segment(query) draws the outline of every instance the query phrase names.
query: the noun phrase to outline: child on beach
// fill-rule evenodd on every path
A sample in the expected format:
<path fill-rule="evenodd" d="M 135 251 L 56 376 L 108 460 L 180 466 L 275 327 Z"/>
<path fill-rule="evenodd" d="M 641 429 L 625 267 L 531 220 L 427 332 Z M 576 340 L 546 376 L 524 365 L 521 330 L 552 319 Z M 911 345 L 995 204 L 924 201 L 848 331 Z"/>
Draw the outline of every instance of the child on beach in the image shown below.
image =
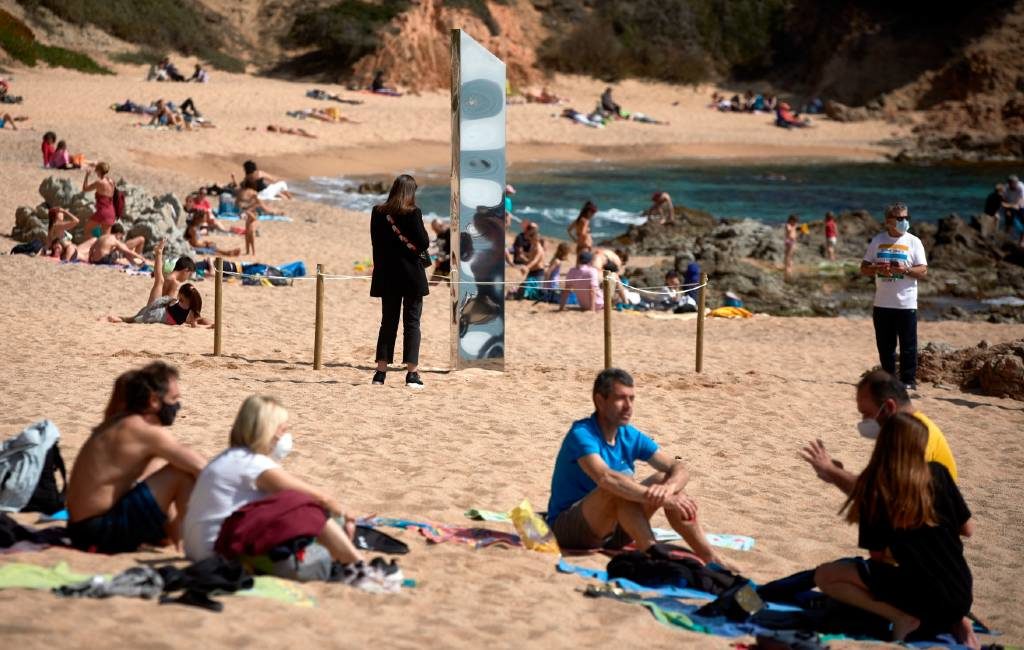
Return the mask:
<path fill-rule="evenodd" d="M 43 163 L 43 167 L 47 168 L 50 167 L 50 161 L 55 149 L 55 144 L 57 140 L 56 133 L 49 131 L 44 134 L 42 141 L 41 148 Z"/>
<path fill-rule="evenodd" d="M 964 557 L 961 536 L 970 537 L 974 531 L 970 511 L 945 465 L 924 460 L 929 431 L 913 414 L 897 413 L 883 423 L 868 466 L 857 479 L 853 490 L 840 512 L 846 512 L 847 522 L 859 524 L 859 545 L 870 552 L 870 560 L 841 560 L 818 566 L 814 580 L 824 594 L 892 621 L 892 640 L 901 641 L 918 629 L 924 636 L 952 632 L 959 642 L 974 648 L 979 647 L 967 616 L 972 603 L 972 575 Z"/>
<path fill-rule="evenodd" d="M 785 227 L 784 252 L 784 276 L 787 281 L 791 279 L 793 268 L 793 261 L 799 232 L 798 223 L 799 219 L 797 215 L 791 214 L 788 218 Z"/>
<path fill-rule="evenodd" d="M 827 258 L 831 261 L 836 261 L 836 250 L 838 230 L 835 215 L 831 212 L 827 212 L 825 216 L 824 227 L 826 243 L 825 249 Z"/>
<path fill-rule="evenodd" d="M 255 210 L 247 210 L 245 213 L 245 254 L 251 254 L 255 255 L 255 239 L 257 218 L 257 214 Z"/>
<path fill-rule="evenodd" d="M 55 149 L 50 158 L 49 167 L 55 169 L 79 169 L 93 164 L 86 160 L 82 154 L 69 155 L 68 149 L 65 141 L 61 140 L 57 144 Z"/>

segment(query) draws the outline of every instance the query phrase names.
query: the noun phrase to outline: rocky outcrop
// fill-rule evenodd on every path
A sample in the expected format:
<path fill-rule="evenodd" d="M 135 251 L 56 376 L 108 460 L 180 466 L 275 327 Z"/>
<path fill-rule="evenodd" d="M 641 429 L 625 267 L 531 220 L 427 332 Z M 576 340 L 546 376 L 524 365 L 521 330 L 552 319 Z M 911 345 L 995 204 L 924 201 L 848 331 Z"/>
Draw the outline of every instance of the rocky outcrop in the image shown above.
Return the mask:
<path fill-rule="evenodd" d="M 1024 338 L 1016 341 L 991 346 L 984 340 L 975 347 L 958 349 L 943 343 L 929 343 L 920 351 L 917 375 L 919 381 L 958 385 L 963 390 L 976 390 L 982 394 L 1024 401 Z"/>
<path fill-rule="evenodd" d="M 715 220 L 709 213 L 676 207 L 677 223 L 670 225 L 651 223 L 630 227 L 626 233 L 602 244 L 626 250 L 630 255 L 665 256 L 672 260 L 662 265 L 627 270 L 627 274 L 637 286 L 660 286 L 669 267 L 682 273 L 690 262 L 697 262 L 712 281 L 708 291 L 710 304 L 720 304 L 721 295 L 728 290 L 740 295 L 747 306 L 756 311 L 780 315 L 835 315 L 870 311 L 873 294 L 872 279 L 859 274 L 859 262 L 871 238 L 882 230 L 882 224 L 864 210 L 838 215 L 838 259 L 849 260 L 844 263 L 824 262 L 824 222 L 807 222 L 808 233 L 797 247 L 795 262 L 799 272 L 787 283 L 780 272 L 783 261 L 783 227 L 746 219 Z M 941 317 L 988 320 L 992 322 L 1024 322 L 1024 308 L 1011 304 L 984 306 L 978 301 L 1012 294 L 1024 298 L 1024 257 L 1012 240 L 986 222 L 983 215 L 968 222 L 953 214 L 935 223 L 914 223 L 913 232 L 922 239 L 929 256 L 929 276 L 919 284 L 919 296 L 935 301 L 937 313 L 944 301 L 953 303 Z M 954 301 L 969 302 L 975 307 L 969 312 Z"/>
<path fill-rule="evenodd" d="M 186 255 L 194 256 L 194 251 L 184 237 L 184 210 L 180 201 L 172 194 L 152 197 L 142 188 L 121 181 L 116 185 L 125 197 L 125 213 L 121 220 L 127 231 L 127 237 L 143 236 L 146 240 L 145 251 L 147 255 L 161 238 L 166 240 L 165 252 L 168 257 Z M 84 224 L 94 212 L 95 206 L 93 196 L 82 192 L 69 179 L 50 176 L 41 183 L 38 190 L 44 202 L 34 208 L 22 206 L 16 210 L 15 223 L 11 236 L 18 241 L 28 241 L 46 238 L 49 207 L 62 207 L 78 217 L 81 223 L 72 233 L 78 242 L 92 236 L 84 232 Z"/>

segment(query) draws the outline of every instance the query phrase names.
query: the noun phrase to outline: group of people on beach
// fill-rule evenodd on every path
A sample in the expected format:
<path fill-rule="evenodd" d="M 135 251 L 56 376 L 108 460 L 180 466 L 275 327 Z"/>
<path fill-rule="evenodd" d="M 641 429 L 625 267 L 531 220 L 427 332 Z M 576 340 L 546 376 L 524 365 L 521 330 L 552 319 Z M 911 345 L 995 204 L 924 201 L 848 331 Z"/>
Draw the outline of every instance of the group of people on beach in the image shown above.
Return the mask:
<path fill-rule="evenodd" d="M 983 213 L 1003 222 L 1003 230 L 1008 235 L 1015 235 L 1018 239 L 1018 246 L 1024 249 L 1024 186 L 1016 174 L 1010 174 L 1004 183 L 997 183 L 992 192 L 985 198 Z"/>
<path fill-rule="evenodd" d="M 78 549 L 106 553 L 133 552 L 143 545 L 183 544 L 186 557 L 196 562 L 217 555 L 240 560 L 251 570 L 299 580 L 325 580 L 342 575 L 342 581 L 378 591 L 401 572 L 396 565 L 368 564 L 353 540 L 357 516 L 331 495 L 284 470 L 281 464 L 296 443 L 287 410 L 276 399 L 256 394 L 245 399 L 230 430 L 227 448 L 210 461 L 170 434 L 183 402 L 177 369 L 159 361 L 118 376 L 101 423 L 95 427 L 76 457 L 68 486 L 69 536 Z M 972 648 L 978 647 L 969 616 L 974 586 L 961 541 L 974 533 L 971 512 L 957 487 L 959 477 L 953 453 L 941 429 L 913 404 L 902 381 L 882 369 L 864 374 L 855 388 L 858 434 L 876 442 L 866 468 L 858 476 L 833 459 L 820 439 L 809 442 L 799 453 L 819 477 L 847 495 L 841 514 L 858 528 L 858 544 L 870 555 L 825 562 L 814 571 L 813 582 L 828 597 L 874 614 L 889 622 L 893 641 L 949 633 Z M 610 368 L 597 374 L 592 391 L 593 414 L 572 423 L 554 459 L 546 519 L 561 550 L 618 550 L 629 544 L 642 553 L 656 545 L 650 518 L 660 512 L 701 561 L 735 571 L 707 539 L 699 514 L 705 507 L 687 489 L 690 476 L 682 456 L 673 455 L 631 424 L 638 387 L 625 370 Z M 231 551 L 246 540 L 269 535 L 268 525 L 281 541 L 278 557 L 238 557 Z M 645 461 L 655 472 L 641 479 L 635 464 Z M 388 229 L 387 212 L 376 212 Z"/>

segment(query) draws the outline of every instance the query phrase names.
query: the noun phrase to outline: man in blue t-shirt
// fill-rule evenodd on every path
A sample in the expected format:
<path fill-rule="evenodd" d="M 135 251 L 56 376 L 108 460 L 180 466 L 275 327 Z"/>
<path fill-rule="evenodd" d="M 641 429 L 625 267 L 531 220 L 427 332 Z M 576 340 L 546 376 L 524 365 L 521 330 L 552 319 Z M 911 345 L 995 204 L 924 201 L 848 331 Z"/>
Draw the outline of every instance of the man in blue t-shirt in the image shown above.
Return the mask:
<path fill-rule="evenodd" d="M 562 444 L 555 463 L 548 509 L 548 522 L 560 546 L 569 549 L 619 548 L 633 541 L 639 550 L 645 550 L 655 542 L 649 520 L 657 510 L 663 510 L 670 524 L 703 561 L 723 563 L 715 554 L 698 522 L 696 502 L 683 491 L 689 477 L 681 461 L 672 459 L 651 439 L 630 424 L 635 396 L 633 378 L 623 370 L 609 367 L 597 375 L 593 389 L 594 415 L 574 422 Z M 638 460 L 645 461 L 658 472 L 642 482 L 635 477 L 634 462 Z"/>

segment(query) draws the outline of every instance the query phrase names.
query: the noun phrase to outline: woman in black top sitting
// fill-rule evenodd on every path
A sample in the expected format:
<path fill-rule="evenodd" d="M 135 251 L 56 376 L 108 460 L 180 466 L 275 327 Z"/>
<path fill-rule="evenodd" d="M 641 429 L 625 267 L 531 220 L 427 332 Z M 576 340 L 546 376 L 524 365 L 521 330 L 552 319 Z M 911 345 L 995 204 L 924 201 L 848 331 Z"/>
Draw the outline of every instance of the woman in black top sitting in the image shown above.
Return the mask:
<path fill-rule="evenodd" d="M 395 344 L 400 315 L 403 322 L 403 360 L 407 367 L 406 386 L 413 388 L 422 388 L 423 384 L 417 371 L 420 341 L 420 321 L 424 296 L 428 294 L 427 281 L 420 254 L 428 249 L 429 241 L 420 210 L 415 203 L 416 182 L 411 176 L 403 174 L 395 179 L 386 202 L 374 207 L 371 214 L 370 230 L 373 253 L 373 267 L 370 296 L 382 298 L 382 317 L 376 349 L 376 370 L 371 383 L 384 384 L 388 364 L 393 362 Z"/>
<path fill-rule="evenodd" d="M 815 582 L 824 593 L 840 601 L 882 616 L 892 623 L 892 639 L 900 642 L 915 631 L 927 637 L 951 631 L 959 642 L 978 648 L 967 614 L 972 604 L 972 576 L 963 554 L 961 536 L 968 537 L 973 533 L 971 514 L 948 470 L 939 463 L 924 461 L 928 435 L 926 427 L 912 415 L 896 414 L 883 424 L 868 466 L 859 477 L 844 508 L 847 521 L 859 524 L 859 545 L 870 552 L 870 560 L 842 560 L 822 565 L 815 571 Z"/>

